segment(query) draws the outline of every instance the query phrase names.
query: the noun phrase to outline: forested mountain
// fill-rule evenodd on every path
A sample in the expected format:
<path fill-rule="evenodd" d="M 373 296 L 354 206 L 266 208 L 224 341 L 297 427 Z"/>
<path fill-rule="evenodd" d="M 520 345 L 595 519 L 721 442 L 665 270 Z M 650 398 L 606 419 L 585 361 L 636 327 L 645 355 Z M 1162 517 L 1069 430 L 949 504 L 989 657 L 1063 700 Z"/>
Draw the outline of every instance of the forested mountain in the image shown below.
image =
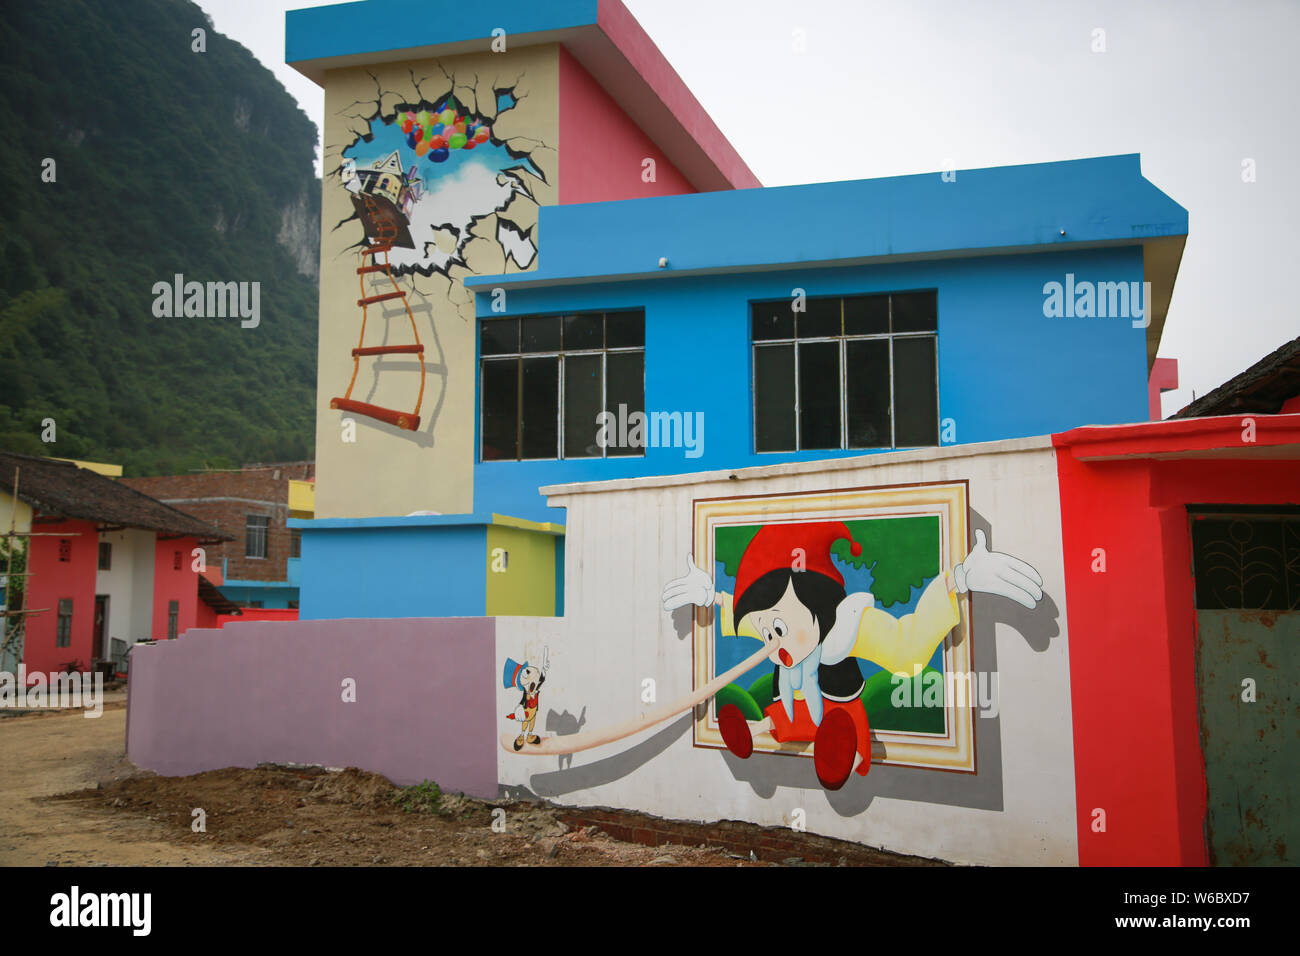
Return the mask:
<path fill-rule="evenodd" d="M 188 468 L 313 457 L 320 187 L 313 169 L 315 127 L 284 88 L 244 47 L 214 32 L 204 12 L 188 0 L 43 0 L 7 5 L 0 21 L 0 171 L 4 192 L 0 207 L 0 449 L 124 463 L 128 474 L 178 473 Z M 244 329 L 239 317 L 156 317 L 154 284 L 173 283 L 176 273 L 193 282 L 260 282 L 260 324 Z M 193 51 L 193 29 L 206 30 L 206 52 Z M 45 419 L 54 419 L 56 442 L 41 441 Z M 54 182 L 42 181 L 52 158 Z"/>

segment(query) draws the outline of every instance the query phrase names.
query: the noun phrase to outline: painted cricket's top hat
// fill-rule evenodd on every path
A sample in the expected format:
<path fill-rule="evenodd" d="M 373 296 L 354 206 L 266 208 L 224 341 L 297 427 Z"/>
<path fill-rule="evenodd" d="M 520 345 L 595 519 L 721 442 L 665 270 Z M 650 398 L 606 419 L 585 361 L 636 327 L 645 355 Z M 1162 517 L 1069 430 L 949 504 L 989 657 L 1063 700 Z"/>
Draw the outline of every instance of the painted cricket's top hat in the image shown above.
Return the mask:
<path fill-rule="evenodd" d="M 527 661 L 520 663 L 508 657 L 504 665 L 503 676 L 503 687 L 508 688 L 517 687 L 519 676 L 523 669 L 529 666 Z"/>

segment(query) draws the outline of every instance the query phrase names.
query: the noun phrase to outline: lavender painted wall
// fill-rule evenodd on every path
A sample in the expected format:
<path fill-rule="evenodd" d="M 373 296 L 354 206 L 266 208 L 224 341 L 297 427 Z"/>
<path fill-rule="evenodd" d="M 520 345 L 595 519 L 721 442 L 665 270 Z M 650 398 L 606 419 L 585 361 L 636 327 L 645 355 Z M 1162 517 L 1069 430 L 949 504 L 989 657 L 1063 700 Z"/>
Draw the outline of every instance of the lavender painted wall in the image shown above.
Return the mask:
<path fill-rule="evenodd" d="M 175 641 L 134 648 L 131 652 L 126 754 L 136 765 L 166 775 L 183 775 L 231 766 L 252 767 L 261 762 L 289 762 L 339 767 L 352 766 L 382 774 L 401 786 L 432 779 L 444 789 L 494 799 L 497 794 L 496 696 L 489 691 L 498 677 L 494 618 L 407 618 L 403 619 L 232 623 L 220 630 L 192 629 Z M 356 702 L 342 701 L 342 680 L 356 680 Z"/>

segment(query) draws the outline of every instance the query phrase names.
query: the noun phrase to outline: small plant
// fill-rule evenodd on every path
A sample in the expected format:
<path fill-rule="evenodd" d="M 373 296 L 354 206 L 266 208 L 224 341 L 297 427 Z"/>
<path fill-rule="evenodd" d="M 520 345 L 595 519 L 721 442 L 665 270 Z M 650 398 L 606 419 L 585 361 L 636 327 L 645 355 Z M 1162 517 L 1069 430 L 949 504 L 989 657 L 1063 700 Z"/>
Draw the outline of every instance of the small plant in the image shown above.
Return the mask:
<path fill-rule="evenodd" d="M 440 813 L 442 795 L 440 789 L 436 783 L 427 779 L 419 784 L 400 788 L 396 798 L 399 806 L 407 813 Z"/>

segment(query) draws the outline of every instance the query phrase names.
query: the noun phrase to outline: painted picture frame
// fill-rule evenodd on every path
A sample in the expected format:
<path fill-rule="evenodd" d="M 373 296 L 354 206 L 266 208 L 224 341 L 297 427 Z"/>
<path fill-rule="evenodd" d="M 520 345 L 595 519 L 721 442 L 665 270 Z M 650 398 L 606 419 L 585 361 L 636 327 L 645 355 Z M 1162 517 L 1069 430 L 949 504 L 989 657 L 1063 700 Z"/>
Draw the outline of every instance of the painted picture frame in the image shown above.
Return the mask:
<path fill-rule="evenodd" d="M 967 481 L 956 481 L 694 500 L 692 543 L 697 565 L 713 574 L 718 597 L 712 610 L 695 614 L 693 628 L 693 686 L 700 687 L 753 654 L 760 646 L 757 638 L 736 634 L 729 609 L 740 557 L 762 526 L 843 521 L 853 536 L 832 545 L 830 571 L 842 577 L 846 593 L 870 591 L 876 607 L 898 618 L 910 613 L 928 583 L 949 573 L 970 552 Z M 872 763 L 969 773 L 975 773 L 975 694 L 953 693 L 953 679 L 972 674 L 971 621 L 969 595 L 958 595 L 960 622 L 944 638 L 925 667 L 910 675 L 895 675 L 868 661 L 859 661 L 864 683 L 860 698 L 871 727 Z M 765 664 L 724 688 L 708 705 L 697 708 L 694 729 L 695 747 L 726 749 L 718 724 L 718 711 L 728 703 L 737 703 L 748 718 L 757 719 L 773 699 L 773 665 Z M 812 743 L 779 742 L 766 732 L 754 735 L 754 752 L 812 757 Z"/>

